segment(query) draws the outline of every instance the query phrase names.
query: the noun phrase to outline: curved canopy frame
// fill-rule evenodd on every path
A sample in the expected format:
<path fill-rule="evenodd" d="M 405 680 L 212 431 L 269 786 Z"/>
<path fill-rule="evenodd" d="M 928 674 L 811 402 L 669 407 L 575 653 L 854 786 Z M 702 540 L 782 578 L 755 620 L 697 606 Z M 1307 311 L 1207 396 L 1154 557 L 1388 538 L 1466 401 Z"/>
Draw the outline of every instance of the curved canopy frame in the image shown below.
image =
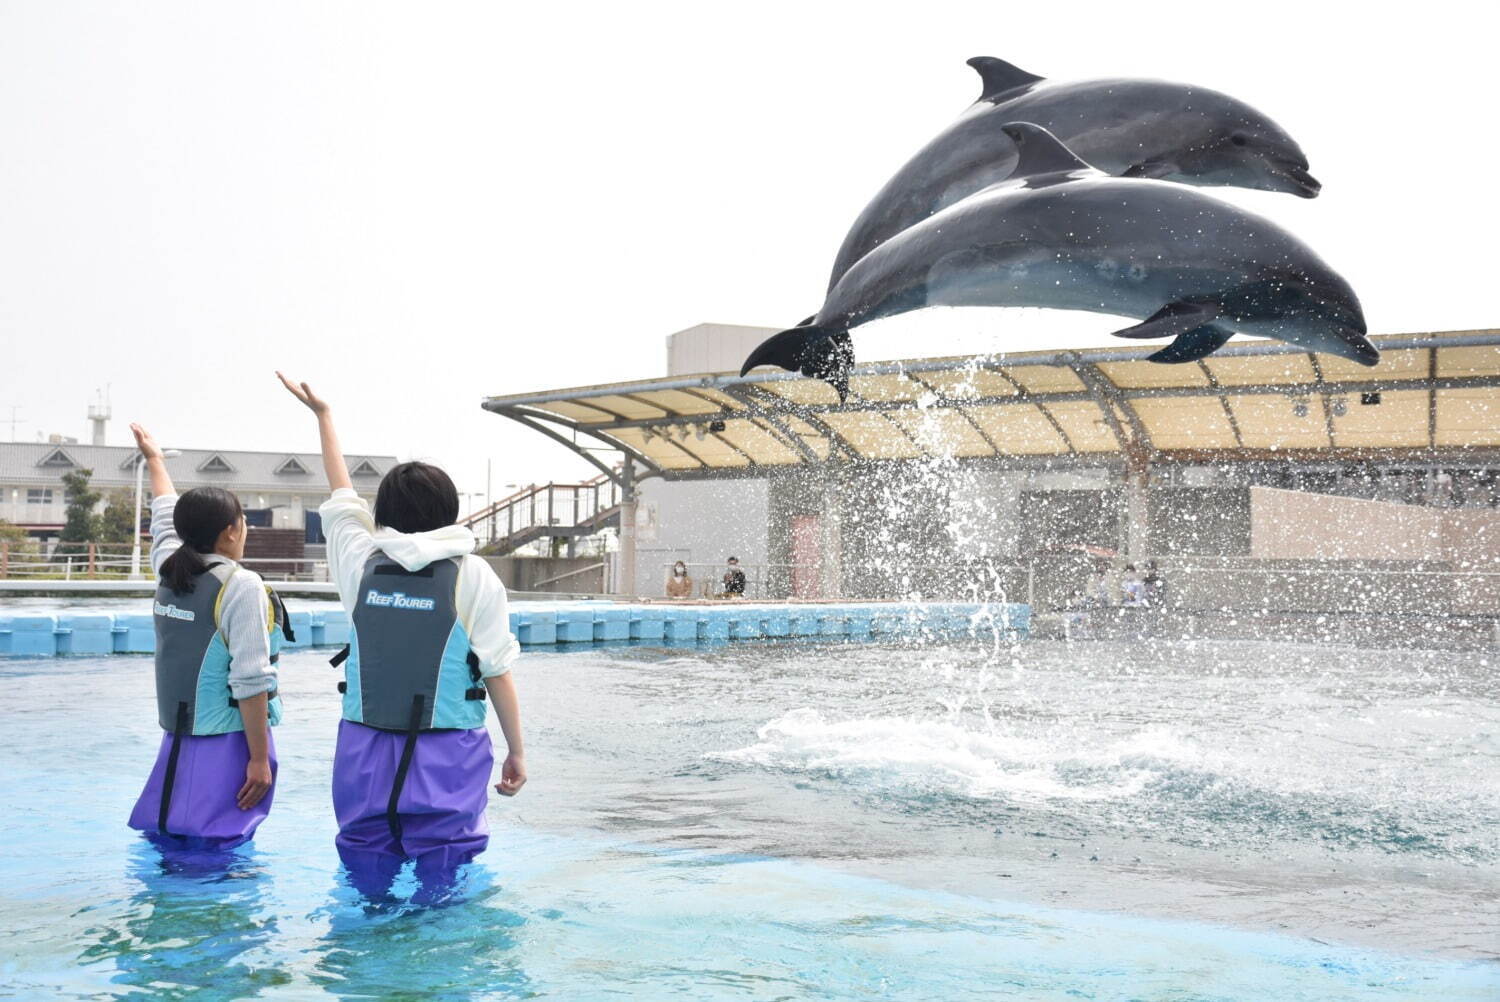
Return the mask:
<path fill-rule="evenodd" d="M 643 474 L 676 477 L 759 473 L 832 461 L 918 460 L 933 457 L 1123 464 L 1130 470 L 1161 463 L 1300 458 L 1333 459 L 1473 457 L 1477 449 L 1500 453 L 1500 330 L 1376 336 L 1383 358 L 1374 368 L 1268 341 L 1237 342 L 1192 365 L 1163 365 L 1145 361 L 1155 346 L 871 363 L 853 369 L 849 398 L 841 403 L 828 385 L 790 373 L 705 374 L 487 398 L 482 406 L 560 441 L 618 480 L 583 439 L 623 452 Z"/>

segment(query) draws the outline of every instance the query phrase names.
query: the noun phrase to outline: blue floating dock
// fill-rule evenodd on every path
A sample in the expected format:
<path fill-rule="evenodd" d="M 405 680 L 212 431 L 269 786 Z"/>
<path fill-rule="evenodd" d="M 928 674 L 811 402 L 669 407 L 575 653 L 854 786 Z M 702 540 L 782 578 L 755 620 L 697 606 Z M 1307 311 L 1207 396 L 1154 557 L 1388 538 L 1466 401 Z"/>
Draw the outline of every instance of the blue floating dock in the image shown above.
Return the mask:
<path fill-rule="evenodd" d="M 869 639 L 969 637 L 1015 641 L 1029 634 L 1031 608 L 1017 603 L 763 603 L 725 602 L 708 604 L 640 603 L 598 601 L 553 603 L 528 601 L 510 604 L 509 628 L 523 646 L 540 647 L 582 643 L 633 641 L 670 644 L 722 643 L 791 637 Z M 154 652 L 154 620 L 149 613 L 99 612 L 7 615 L 0 611 L 0 655 L 33 657 Z M 349 641 L 349 616 L 341 608 L 291 612 L 292 648 L 341 646 Z"/>

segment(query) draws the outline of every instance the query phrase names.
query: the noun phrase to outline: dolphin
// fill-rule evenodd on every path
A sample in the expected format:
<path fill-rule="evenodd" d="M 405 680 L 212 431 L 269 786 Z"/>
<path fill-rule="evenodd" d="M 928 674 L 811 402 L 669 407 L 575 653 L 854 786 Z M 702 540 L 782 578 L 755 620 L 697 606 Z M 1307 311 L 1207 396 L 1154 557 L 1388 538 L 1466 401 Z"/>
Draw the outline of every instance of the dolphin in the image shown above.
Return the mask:
<path fill-rule="evenodd" d="M 1080 157 L 1109 175 L 1162 179 L 1203 186 L 1236 186 L 1315 197 L 1320 189 L 1298 144 L 1279 126 L 1251 106 L 1222 93 L 1189 85 L 1142 79 L 1103 79 L 1067 82 L 1049 81 L 994 57 L 976 57 L 967 61 L 982 76 L 983 90 L 977 102 L 903 166 L 863 210 L 845 238 L 834 263 L 828 289 L 871 248 L 931 214 L 1012 174 L 1017 152 L 1002 127 L 1013 120 L 1034 123 L 1049 130 Z"/>
<path fill-rule="evenodd" d="M 1019 150 L 1011 178 L 946 208 L 885 241 L 849 268 L 811 321 L 772 336 L 749 355 L 740 374 L 765 363 L 826 380 L 845 398 L 854 355 L 848 332 L 861 324 L 929 306 L 1051 307 L 1145 318 L 1142 323 L 1113 333 L 1124 338 L 1174 338 L 1150 359 L 1159 362 L 1189 362 L 1213 353 L 1236 332 L 1278 339 L 1373 366 L 1379 360 L 1353 288 L 1302 242 L 1271 221 L 1193 188 L 1158 180 L 1113 177 L 1087 165 L 1045 129 L 1030 123 L 1007 123 L 1003 130 Z"/>

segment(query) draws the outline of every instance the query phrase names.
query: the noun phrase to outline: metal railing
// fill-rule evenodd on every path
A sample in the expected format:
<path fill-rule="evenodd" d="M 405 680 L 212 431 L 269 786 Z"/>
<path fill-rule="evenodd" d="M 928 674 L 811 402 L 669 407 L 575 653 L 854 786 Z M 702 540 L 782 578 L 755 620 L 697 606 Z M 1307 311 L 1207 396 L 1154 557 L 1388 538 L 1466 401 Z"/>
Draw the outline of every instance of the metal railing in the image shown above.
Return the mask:
<path fill-rule="evenodd" d="M 591 526 L 603 515 L 618 507 L 622 500 L 622 490 L 613 479 L 602 475 L 592 480 L 573 484 L 530 485 L 468 516 L 462 523 L 473 531 L 483 546 L 509 540 L 531 529 L 543 530 L 537 535 L 546 535 L 552 529 L 574 529 Z M 556 535 L 576 535 L 576 532 L 557 532 Z"/>
<path fill-rule="evenodd" d="M 0 540 L 0 579 L 25 580 L 129 580 L 132 566 L 132 543 L 56 543 L 49 548 L 37 541 Z M 263 579 L 273 582 L 324 582 L 329 580 L 326 558 L 272 556 L 243 558 L 239 563 L 257 572 Z M 153 577 L 148 558 L 143 555 L 141 574 L 146 580 Z"/>

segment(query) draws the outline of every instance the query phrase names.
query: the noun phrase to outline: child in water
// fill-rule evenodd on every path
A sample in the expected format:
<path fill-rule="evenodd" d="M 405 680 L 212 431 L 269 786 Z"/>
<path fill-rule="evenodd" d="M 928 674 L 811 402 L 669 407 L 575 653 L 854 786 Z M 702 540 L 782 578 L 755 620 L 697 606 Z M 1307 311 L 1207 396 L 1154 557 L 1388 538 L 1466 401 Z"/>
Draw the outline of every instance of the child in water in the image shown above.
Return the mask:
<path fill-rule="evenodd" d="M 160 579 L 153 606 L 156 641 L 155 669 L 159 723 L 164 731 L 155 765 L 128 822 L 166 848 L 227 849 L 248 841 L 270 811 L 277 767 L 270 727 L 281 719 L 275 662 L 288 624 L 284 605 L 253 571 L 241 567 L 247 531 L 241 504 L 233 494 L 216 487 L 196 488 L 177 497 L 160 448 L 139 424 L 130 425 L 151 477 L 151 564 Z"/>
<path fill-rule="evenodd" d="M 456 869 L 488 847 L 487 792 L 494 755 L 485 722 L 485 698 L 493 702 L 508 749 L 495 790 L 506 797 L 515 795 L 526 781 L 517 696 L 510 671 L 520 649 L 509 629 L 505 588 L 487 564 L 472 553 L 476 542 L 469 529 L 456 524 L 460 503 L 453 483 L 441 469 L 418 461 L 395 465 L 380 482 L 373 513 L 353 489 L 328 404 L 278 372 L 284 386 L 317 416 L 324 464 L 333 496 L 320 507 L 330 572 L 351 622 L 351 640 L 342 658 L 345 680 L 333 771 L 333 800 L 338 825 L 337 848 L 354 885 L 369 897 L 384 896 L 404 860 L 413 858 L 424 889 L 441 893 Z"/>

